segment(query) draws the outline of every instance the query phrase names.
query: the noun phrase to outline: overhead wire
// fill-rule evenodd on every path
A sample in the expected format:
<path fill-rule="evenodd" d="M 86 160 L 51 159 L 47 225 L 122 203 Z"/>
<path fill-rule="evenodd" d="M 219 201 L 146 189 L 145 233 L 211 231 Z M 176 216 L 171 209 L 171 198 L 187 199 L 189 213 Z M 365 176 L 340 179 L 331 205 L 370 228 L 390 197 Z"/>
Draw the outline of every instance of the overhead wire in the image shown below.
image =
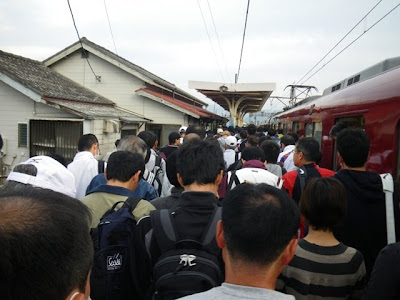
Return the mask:
<path fill-rule="evenodd" d="M 70 1 L 68 0 L 67 1 L 70 11 L 73 22 L 73 24 L 75 28 L 79 41 L 83 50 L 84 50 L 83 44 L 80 37 L 77 26 L 76 25 L 74 17 L 70 3 Z M 101 82 L 101 76 L 96 75 L 87 57 L 86 58 L 86 59 L 91 70 L 97 81 Z"/>
<path fill-rule="evenodd" d="M 108 11 L 106 4 L 106 0 L 104 0 L 104 4 L 107 17 L 109 27 L 110 31 L 114 46 L 115 52 L 118 55 L 114 37 L 112 30 L 110 21 Z"/>
<path fill-rule="evenodd" d="M 248 14 L 250 2 L 250 0 L 248 0 L 247 8 L 246 13 L 245 23 L 243 36 L 242 43 L 240 58 L 239 63 L 238 71 L 235 79 L 235 83 L 237 83 L 239 79 L 239 77 L 241 65 L 242 58 L 244 45 L 245 39 L 245 35 L 247 26 Z"/>
<path fill-rule="evenodd" d="M 352 32 L 368 15 L 384 0 L 381 0 L 377 2 L 370 10 L 361 20 L 357 22 L 357 24 L 352 27 L 334 46 L 315 64 L 302 78 L 298 80 L 295 84 L 301 81 L 319 65 L 335 48 Z"/>
<path fill-rule="evenodd" d="M 400 3 L 399 3 L 382 17 L 367 29 L 355 39 L 343 49 L 332 58 L 315 72 L 309 77 L 305 80 L 304 79 L 303 83 L 307 81 L 315 75 L 323 68 L 336 58 L 338 56 L 342 53 L 359 39 L 371 29 L 375 26 L 385 18 L 391 13 L 398 7 L 400 6 Z"/>
<path fill-rule="evenodd" d="M 212 21 L 214 29 L 217 39 L 218 43 L 222 58 L 228 78 L 228 80 L 232 83 L 229 79 L 230 78 L 228 69 L 226 63 L 224 55 L 220 41 L 219 37 L 214 20 L 211 8 L 209 2 L 209 0 L 207 0 L 207 2 L 208 6 Z"/>
<path fill-rule="evenodd" d="M 217 56 L 213 45 L 211 39 L 206 23 L 201 6 L 199 0 L 197 0 L 197 1 L 200 11 L 203 21 L 206 31 L 211 47 L 214 55 L 216 59 L 216 61 L 221 77 L 224 83 L 226 81 L 223 74 L 221 70 L 221 68 L 218 61 L 218 57 Z"/>

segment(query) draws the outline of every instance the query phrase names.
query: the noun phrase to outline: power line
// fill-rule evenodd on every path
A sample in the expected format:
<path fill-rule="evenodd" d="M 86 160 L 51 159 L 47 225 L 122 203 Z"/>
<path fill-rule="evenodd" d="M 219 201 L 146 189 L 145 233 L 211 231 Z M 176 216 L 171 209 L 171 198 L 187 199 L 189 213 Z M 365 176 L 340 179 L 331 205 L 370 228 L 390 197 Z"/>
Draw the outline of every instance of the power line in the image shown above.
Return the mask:
<path fill-rule="evenodd" d="M 116 46 L 113 33 L 112 30 L 110 21 L 107 8 L 106 4 L 106 0 L 104 0 L 104 4 L 106 13 L 109 26 L 110 31 L 114 46 L 115 50 L 115 53 L 118 55 Z"/>
<path fill-rule="evenodd" d="M 225 58 L 222 49 L 218 33 L 217 32 L 216 26 L 214 20 L 211 8 L 208 0 L 207 1 L 208 6 L 212 21 L 215 33 L 217 37 L 218 42 L 220 51 L 223 59 L 224 67 L 225 65 L 225 70 L 228 76 L 228 81 L 229 79 L 229 72 L 227 68 Z"/>
<path fill-rule="evenodd" d="M 247 24 L 248 15 L 250 0 L 248 0 L 246 15 L 245 22 L 243 37 L 241 51 L 239 65 L 237 74 L 235 79 L 235 83 L 237 83 L 239 78 L 241 64 L 243 52 L 245 37 L 246 30 Z"/>
<path fill-rule="evenodd" d="M 215 50 L 212 43 L 210 35 L 207 28 L 204 16 L 202 11 L 201 6 L 199 2 L 199 0 L 197 0 L 198 5 L 200 10 L 203 21 L 206 31 L 211 47 L 214 55 L 216 59 L 216 63 L 217 63 L 220 74 L 223 81 L 224 82 L 226 82 L 220 66 L 218 60 Z"/>
<path fill-rule="evenodd" d="M 84 49 L 78 30 L 75 21 L 71 6 L 69 0 L 67 0 L 70 11 L 72 18 L 75 29 L 80 43 L 82 48 L 83 51 Z M 86 59 L 91 70 L 97 81 L 101 82 L 101 76 L 96 75 L 87 57 L 86 58 Z"/>
<path fill-rule="evenodd" d="M 323 56 L 300 80 L 298 80 L 297 83 L 301 81 L 303 79 L 313 70 L 333 51 L 354 29 L 373 11 L 382 1 L 383 0 L 379 0 L 375 5 L 359 22 L 351 28 L 351 30 L 344 35 L 328 52 L 328 53 Z"/>
<path fill-rule="evenodd" d="M 303 83 L 307 81 L 320 71 L 323 68 L 327 65 L 338 56 L 353 44 L 366 33 L 381 21 L 386 17 L 398 7 L 400 6 L 400 3 L 399 3 L 392 9 L 376 22 L 371 26 L 367 29 L 349 44 L 332 58 L 309 77 L 305 80 L 304 79 Z"/>

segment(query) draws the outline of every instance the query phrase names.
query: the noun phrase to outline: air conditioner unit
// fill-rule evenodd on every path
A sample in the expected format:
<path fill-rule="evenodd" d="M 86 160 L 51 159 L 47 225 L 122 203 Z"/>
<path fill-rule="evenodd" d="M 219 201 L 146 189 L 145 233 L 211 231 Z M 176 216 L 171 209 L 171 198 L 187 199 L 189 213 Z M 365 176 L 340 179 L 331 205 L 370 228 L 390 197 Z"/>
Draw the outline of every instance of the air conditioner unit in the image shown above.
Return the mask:
<path fill-rule="evenodd" d="M 104 120 L 103 123 L 103 133 L 117 133 L 118 131 L 118 123 L 116 121 L 112 120 Z"/>

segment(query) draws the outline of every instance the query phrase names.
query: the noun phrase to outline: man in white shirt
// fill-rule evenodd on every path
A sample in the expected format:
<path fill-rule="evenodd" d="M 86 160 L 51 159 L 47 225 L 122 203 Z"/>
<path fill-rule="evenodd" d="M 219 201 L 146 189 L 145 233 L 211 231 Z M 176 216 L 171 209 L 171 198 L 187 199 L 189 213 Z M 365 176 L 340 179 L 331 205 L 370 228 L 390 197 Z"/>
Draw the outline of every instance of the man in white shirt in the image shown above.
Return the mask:
<path fill-rule="evenodd" d="M 94 177 L 99 174 L 98 160 L 94 157 L 99 154 L 99 145 L 98 140 L 96 136 L 92 134 L 85 134 L 79 139 L 78 144 L 78 152 L 75 156 L 72 162 L 67 167 L 69 171 L 73 174 L 75 178 L 76 192 L 76 199 L 82 199 L 85 195 L 86 189 L 89 184 Z"/>
<path fill-rule="evenodd" d="M 294 170 L 296 170 L 296 167 L 293 162 L 293 153 L 295 146 L 295 141 L 293 137 L 289 135 L 286 135 L 282 137 L 280 142 L 282 151 L 279 155 L 277 161 L 281 166 L 285 168 L 287 172 Z"/>
<path fill-rule="evenodd" d="M 226 169 L 228 169 L 230 165 L 234 163 L 237 159 L 239 159 L 238 155 L 237 155 L 235 150 L 237 145 L 237 141 L 236 137 L 232 136 L 229 136 L 224 139 L 225 142 L 224 147 L 224 158 L 226 165 Z"/>

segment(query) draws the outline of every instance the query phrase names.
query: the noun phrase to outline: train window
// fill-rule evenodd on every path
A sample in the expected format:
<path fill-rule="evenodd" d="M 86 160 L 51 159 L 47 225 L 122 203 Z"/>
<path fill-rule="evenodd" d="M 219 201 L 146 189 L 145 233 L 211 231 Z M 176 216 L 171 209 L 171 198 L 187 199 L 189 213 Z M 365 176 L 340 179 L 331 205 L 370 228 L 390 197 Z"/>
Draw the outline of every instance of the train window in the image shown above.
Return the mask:
<path fill-rule="evenodd" d="M 354 83 L 358 82 L 360 79 L 360 74 L 354 77 Z"/>
<path fill-rule="evenodd" d="M 322 133 L 322 123 L 320 122 L 316 123 L 314 123 L 314 127 L 313 136 L 318 142 L 320 145 L 321 147 Z"/>
<path fill-rule="evenodd" d="M 314 123 L 306 123 L 305 126 L 305 137 L 313 137 L 314 125 Z"/>
<path fill-rule="evenodd" d="M 292 132 L 297 133 L 299 132 L 299 122 L 297 121 L 298 122 L 293 122 L 292 127 Z"/>
<path fill-rule="evenodd" d="M 350 79 L 349 79 L 347 84 L 348 86 L 352 84 L 353 82 L 353 78 L 352 78 Z"/>

